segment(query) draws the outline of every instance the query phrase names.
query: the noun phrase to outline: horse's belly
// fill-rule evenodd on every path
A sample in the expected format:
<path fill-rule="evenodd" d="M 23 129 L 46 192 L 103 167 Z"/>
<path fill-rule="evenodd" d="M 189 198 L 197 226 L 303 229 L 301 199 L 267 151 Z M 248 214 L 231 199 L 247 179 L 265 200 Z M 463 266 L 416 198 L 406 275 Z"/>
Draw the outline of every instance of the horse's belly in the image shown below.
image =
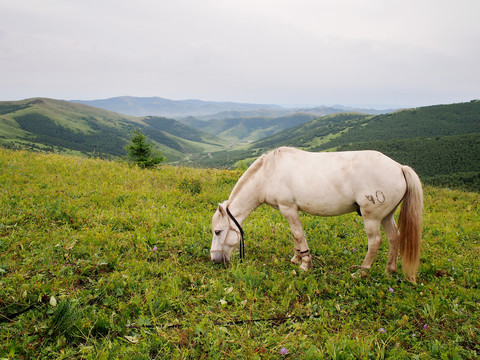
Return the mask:
<path fill-rule="evenodd" d="M 330 201 L 329 199 L 322 198 L 324 199 L 317 198 L 313 196 L 308 199 L 298 199 L 296 204 L 299 210 L 313 215 L 324 216 L 333 216 L 340 215 L 352 212 L 357 210 L 358 206 L 353 199 L 342 199 L 338 198 L 334 201 Z"/>
<path fill-rule="evenodd" d="M 275 207 L 281 205 L 289 207 L 294 207 L 301 211 L 314 215 L 323 216 L 333 216 L 340 215 L 355 211 L 359 208 L 355 200 L 354 194 L 350 192 L 341 192 L 332 188 L 326 190 L 326 188 L 313 190 L 312 187 L 300 186 L 294 188 L 283 186 L 280 191 L 276 192 L 267 198 L 265 202 Z"/>
<path fill-rule="evenodd" d="M 351 188 L 346 182 L 336 181 L 329 181 L 323 174 L 319 176 L 298 176 L 298 172 L 281 177 L 279 176 L 271 180 L 267 189 L 266 194 L 265 202 L 275 207 L 282 205 L 290 207 L 295 207 L 299 210 L 313 215 L 324 216 L 332 216 L 344 214 L 354 211 L 359 207 L 355 201 L 355 195 Z"/>

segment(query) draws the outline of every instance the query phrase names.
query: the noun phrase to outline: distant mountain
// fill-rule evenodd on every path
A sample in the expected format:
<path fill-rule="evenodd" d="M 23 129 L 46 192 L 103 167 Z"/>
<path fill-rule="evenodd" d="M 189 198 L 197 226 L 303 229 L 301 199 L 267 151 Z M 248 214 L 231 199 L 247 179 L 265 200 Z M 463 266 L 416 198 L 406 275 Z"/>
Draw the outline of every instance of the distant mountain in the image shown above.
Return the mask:
<path fill-rule="evenodd" d="M 307 108 L 292 108 L 266 109 L 264 108 L 256 110 L 238 111 L 224 111 L 217 113 L 200 116 L 190 116 L 189 118 L 193 118 L 197 120 L 208 121 L 214 120 L 237 119 L 264 118 L 264 119 L 271 118 L 279 118 L 291 116 L 297 114 L 307 114 L 315 117 L 350 111 L 343 107 L 335 107 L 319 106 L 321 107 Z M 362 113 L 374 114 L 383 113 L 376 110 L 366 110 Z M 179 119 L 183 121 L 188 119 Z"/>
<path fill-rule="evenodd" d="M 381 114 L 390 112 L 395 110 L 362 109 L 347 107 L 336 105 L 332 107 L 325 106 L 311 107 L 286 108 L 278 105 L 266 104 L 256 104 L 229 102 L 222 102 L 195 100 L 172 100 L 159 97 L 141 97 L 124 96 L 112 98 L 95 100 L 72 100 L 72 102 L 79 103 L 100 108 L 122 114 L 139 117 L 144 116 L 160 116 L 178 119 L 189 117 L 194 117 L 198 120 L 219 120 L 231 118 L 274 117 L 282 117 L 298 113 L 306 113 L 317 116 L 321 116 L 343 112 L 359 112 L 367 114 Z"/>
<path fill-rule="evenodd" d="M 224 148 L 225 142 L 213 136 L 192 128 L 175 120 L 161 117 L 149 117 L 139 118 L 120 114 L 82 104 L 43 98 L 38 98 L 12 102 L 0 102 L 0 146 L 16 148 L 51 151 L 65 153 L 121 156 L 125 154 L 124 148 L 131 137 L 131 129 L 139 129 L 159 148 L 170 161 L 183 159 L 187 154 L 218 150 Z"/>
<path fill-rule="evenodd" d="M 308 107 L 304 107 L 294 108 L 295 112 L 302 113 L 307 113 L 319 116 L 323 116 L 328 115 L 340 113 L 358 113 L 376 115 L 390 113 L 399 110 L 397 109 L 385 109 L 381 110 L 369 108 L 360 108 L 354 107 L 356 108 L 346 106 L 338 105 L 332 106 L 326 106 Z"/>
<path fill-rule="evenodd" d="M 282 110 L 283 108 L 277 105 L 240 103 L 230 102 L 219 102 L 196 100 L 171 100 L 159 97 L 138 97 L 124 96 L 106 99 L 94 100 L 71 100 L 74 102 L 96 107 L 131 116 L 159 116 L 175 118 L 179 118 L 189 116 L 200 116 L 214 114 L 227 111 L 246 111 L 269 110 Z"/>

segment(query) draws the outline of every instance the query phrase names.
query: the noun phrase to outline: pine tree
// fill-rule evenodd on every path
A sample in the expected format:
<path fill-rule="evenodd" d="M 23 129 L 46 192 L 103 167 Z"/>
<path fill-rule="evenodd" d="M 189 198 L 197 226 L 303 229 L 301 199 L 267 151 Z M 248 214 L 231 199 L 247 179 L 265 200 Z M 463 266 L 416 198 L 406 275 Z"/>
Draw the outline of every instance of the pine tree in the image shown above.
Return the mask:
<path fill-rule="evenodd" d="M 165 161 L 165 157 L 161 156 L 161 153 L 154 148 L 153 144 L 147 141 L 146 136 L 142 133 L 136 130 L 132 130 L 133 136 L 130 141 L 130 143 L 126 146 L 127 154 L 127 158 L 132 162 L 136 163 L 139 167 L 144 168 L 150 168 Z"/>

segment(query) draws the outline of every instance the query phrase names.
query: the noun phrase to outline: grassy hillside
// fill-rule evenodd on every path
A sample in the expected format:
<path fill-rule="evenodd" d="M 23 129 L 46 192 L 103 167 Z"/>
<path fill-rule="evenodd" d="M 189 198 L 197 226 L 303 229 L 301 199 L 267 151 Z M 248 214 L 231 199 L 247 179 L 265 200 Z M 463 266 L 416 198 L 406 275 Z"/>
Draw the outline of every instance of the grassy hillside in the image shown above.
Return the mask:
<path fill-rule="evenodd" d="M 418 286 L 404 282 L 401 274 L 388 278 L 384 275 L 388 246 L 384 241 L 368 278 L 354 280 L 350 275 L 363 260 L 367 244 L 361 220 L 356 214 L 327 218 L 301 215 L 315 260 L 313 271 L 304 273 L 289 262 L 293 247 L 288 224 L 278 211 L 268 207 L 260 207 L 246 220 L 246 260 L 241 264 L 236 257 L 230 267 L 213 265 L 209 259 L 211 217 L 218 203 L 227 198 L 241 172 L 164 166 L 158 170 L 143 170 L 116 162 L 0 149 L 0 358 L 95 359 L 236 358 L 240 359 L 397 358 L 437 359 L 442 358 L 478 358 L 480 354 L 479 267 L 480 194 L 425 187 L 424 232 Z"/>
<path fill-rule="evenodd" d="M 5 147 L 24 148 L 78 154 L 95 154 L 115 156 L 121 156 L 125 154 L 124 148 L 131 137 L 131 130 L 135 128 L 142 130 L 166 156 L 170 160 L 177 160 L 186 154 L 217 150 L 222 148 L 222 142 L 212 136 L 200 132 L 174 120 L 157 117 L 137 118 L 118 114 L 85 105 L 50 99 L 29 99 L 24 101 L 12 102 L 0 102 L 0 145 Z"/>
<path fill-rule="evenodd" d="M 292 146 L 306 148 L 317 146 L 320 144 L 329 144 L 333 139 L 342 138 L 345 134 L 353 129 L 362 128 L 372 117 L 368 115 L 355 113 L 341 113 L 315 119 L 307 123 L 296 126 L 281 132 L 271 137 L 257 141 L 252 146 L 253 149 L 272 149 L 281 146 Z"/>

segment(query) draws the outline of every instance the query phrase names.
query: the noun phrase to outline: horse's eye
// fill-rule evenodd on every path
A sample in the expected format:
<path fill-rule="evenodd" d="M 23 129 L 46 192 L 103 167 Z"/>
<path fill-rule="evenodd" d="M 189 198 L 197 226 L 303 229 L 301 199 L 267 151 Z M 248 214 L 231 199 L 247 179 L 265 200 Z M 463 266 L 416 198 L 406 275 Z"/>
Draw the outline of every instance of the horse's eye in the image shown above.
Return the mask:
<path fill-rule="evenodd" d="M 215 230 L 215 235 L 218 236 L 221 234 L 222 230 Z"/>

